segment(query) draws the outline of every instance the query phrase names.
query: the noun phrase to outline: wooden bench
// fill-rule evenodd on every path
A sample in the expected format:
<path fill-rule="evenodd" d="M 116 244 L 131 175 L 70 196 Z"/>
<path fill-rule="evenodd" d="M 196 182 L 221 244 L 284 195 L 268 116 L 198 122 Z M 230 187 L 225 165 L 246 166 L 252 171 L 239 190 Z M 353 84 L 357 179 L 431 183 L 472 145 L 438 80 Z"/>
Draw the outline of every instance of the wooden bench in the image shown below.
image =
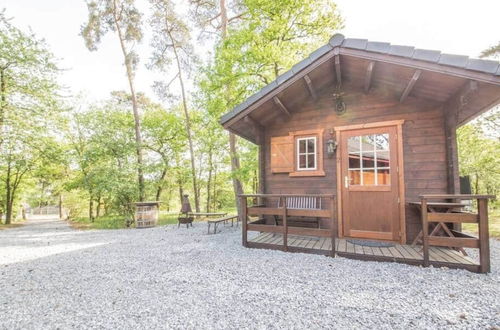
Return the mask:
<path fill-rule="evenodd" d="M 287 209 L 294 210 L 321 210 L 321 198 L 308 196 L 296 196 L 292 197 L 286 197 L 286 205 Z M 293 225 L 301 227 L 313 227 L 320 228 L 320 223 L 319 218 L 316 217 L 305 219 L 302 217 L 298 219 L 289 219 L 288 221 L 289 225 Z M 274 216 L 275 225 L 279 225 L 282 221 L 278 216 Z M 279 198 L 277 207 L 279 208 L 283 207 L 283 203 L 281 198 Z"/>
<path fill-rule="evenodd" d="M 196 218 L 207 217 L 205 218 L 214 217 L 223 217 L 227 215 L 227 213 L 209 213 L 197 212 L 199 213 L 194 212 L 190 212 L 188 215 Z"/>
<path fill-rule="evenodd" d="M 213 233 L 216 234 L 217 232 L 217 228 L 218 224 L 223 223 L 224 223 L 224 225 L 229 221 L 231 221 L 231 226 L 234 226 L 234 222 L 236 219 L 236 224 L 238 227 L 238 223 L 239 219 L 238 215 L 234 215 L 230 216 L 227 216 L 222 218 L 214 219 L 210 219 L 207 221 L 208 227 L 208 234 L 210 234 L 210 230 L 212 223 L 214 226 L 214 228 Z"/>

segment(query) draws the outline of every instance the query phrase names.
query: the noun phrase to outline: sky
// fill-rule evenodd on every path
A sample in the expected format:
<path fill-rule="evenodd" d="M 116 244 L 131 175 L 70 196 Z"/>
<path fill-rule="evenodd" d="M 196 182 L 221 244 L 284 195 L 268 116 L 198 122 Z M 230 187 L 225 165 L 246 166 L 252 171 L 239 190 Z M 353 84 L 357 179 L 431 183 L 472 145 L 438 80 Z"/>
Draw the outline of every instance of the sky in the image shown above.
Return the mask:
<path fill-rule="evenodd" d="M 439 50 L 443 52 L 478 57 L 481 51 L 497 43 L 500 39 L 500 20 L 497 15 L 500 11 L 500 0 L 451 1 L 447 0 L 422 0 L 418 1 L 396 0 L 337 0 L 336 2 L 345 21 L 345 28 L 341 31 L 346 37 L 368 39 L 372 41 L 381 41 L 427 49 Z M 98 100 L 108 97 L 110 92 L 116 90 L 127 90 L 127 83 L 120 49 L 116 37 L 110 34 L 103 39 L 98 51 L 92 52 L 87 50 L 79 33 L 81 26 L 87 18 L 87 10 L 84 0 L 0 0 L 0 10 L 5 7 L 7 17 L 13 17 L 12 24 L 24 30 L 31 29 L 40 38 L 44 38 L 52 51 L 59 60 L 59 65 L 62 69 L 61 82 L 71 94 L 83 93 L 90 100 Z M 146 34 L 146 40 L 136 47 L 142 60 L 136 75 L 136 89 L 152 97 L 154 93 L 151 87 L 154 81 L 160 79 L 170 80 L 169 74 L 161 75 L 150 72 L 145 66 L 149 56 L 148 39 Z M 147 9 L 147 1 L 138 0 L 139 8 Z M 202 47 L 198 47 L 200 53 L 206 50 Z M 181 5 L 180 11 L 185 10 L 185 6 Z"/>

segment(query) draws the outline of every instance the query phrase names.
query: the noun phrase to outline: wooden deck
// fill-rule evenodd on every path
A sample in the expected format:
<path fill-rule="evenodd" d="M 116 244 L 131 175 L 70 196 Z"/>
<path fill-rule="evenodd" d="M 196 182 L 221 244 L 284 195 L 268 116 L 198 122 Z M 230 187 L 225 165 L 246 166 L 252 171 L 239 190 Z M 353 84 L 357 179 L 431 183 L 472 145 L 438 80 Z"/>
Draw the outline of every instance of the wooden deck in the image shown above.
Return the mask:
<path fill-rule="evenodd" d="M 423 265 L 423 254 L 421 246 L 416 246 L 395 244 L 393 247 L 369 247 L 351 243 L 344 239 L 336 239 L 335 254 L 342 257 L 363 260 L 394 262 L 416 265 Z M 444 267 L 466 269 L 471 271 L 478 272 L 479 268 L 479 264 L 474 261 L 469 257 L 465 256 L 459 252 L 446 247 L 430 247 L 430 264 L 437 267 Z M 293 252 L 300 252 L 327 255 L 331 255 L 332 242 L 331 238 L 288 235 L 288 251 Z M 248 247 L 274 249 L 283 250 L 283 234 L 274 233 L 261 233 L 248 241 Z"/>

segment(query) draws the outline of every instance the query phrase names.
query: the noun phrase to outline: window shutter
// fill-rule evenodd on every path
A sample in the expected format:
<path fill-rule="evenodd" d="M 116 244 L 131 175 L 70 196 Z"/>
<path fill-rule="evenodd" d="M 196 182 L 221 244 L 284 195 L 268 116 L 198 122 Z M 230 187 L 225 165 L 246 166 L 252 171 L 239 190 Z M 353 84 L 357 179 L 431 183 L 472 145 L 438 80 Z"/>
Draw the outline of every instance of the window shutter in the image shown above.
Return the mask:
<path fill-rule="evenodd" d="M 284 136 L 282 137 L 271 137 L 271 173 L 289 173 L 294 171 L 294 136 Z"/>

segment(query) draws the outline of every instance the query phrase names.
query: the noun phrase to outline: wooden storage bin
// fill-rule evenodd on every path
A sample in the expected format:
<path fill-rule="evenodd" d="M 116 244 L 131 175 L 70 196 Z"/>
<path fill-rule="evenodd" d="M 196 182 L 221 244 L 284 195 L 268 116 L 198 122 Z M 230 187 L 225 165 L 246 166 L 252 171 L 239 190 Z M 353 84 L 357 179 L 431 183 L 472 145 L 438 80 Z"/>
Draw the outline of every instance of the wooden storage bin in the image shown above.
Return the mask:
<path fill-rule="evenodd" d="M 159 202 L 139 202 L 134 204 L 136 208 L 135 215 L 136 228 L 147 228 L 156 226 L 158 220 L 159 212 Z"/>

